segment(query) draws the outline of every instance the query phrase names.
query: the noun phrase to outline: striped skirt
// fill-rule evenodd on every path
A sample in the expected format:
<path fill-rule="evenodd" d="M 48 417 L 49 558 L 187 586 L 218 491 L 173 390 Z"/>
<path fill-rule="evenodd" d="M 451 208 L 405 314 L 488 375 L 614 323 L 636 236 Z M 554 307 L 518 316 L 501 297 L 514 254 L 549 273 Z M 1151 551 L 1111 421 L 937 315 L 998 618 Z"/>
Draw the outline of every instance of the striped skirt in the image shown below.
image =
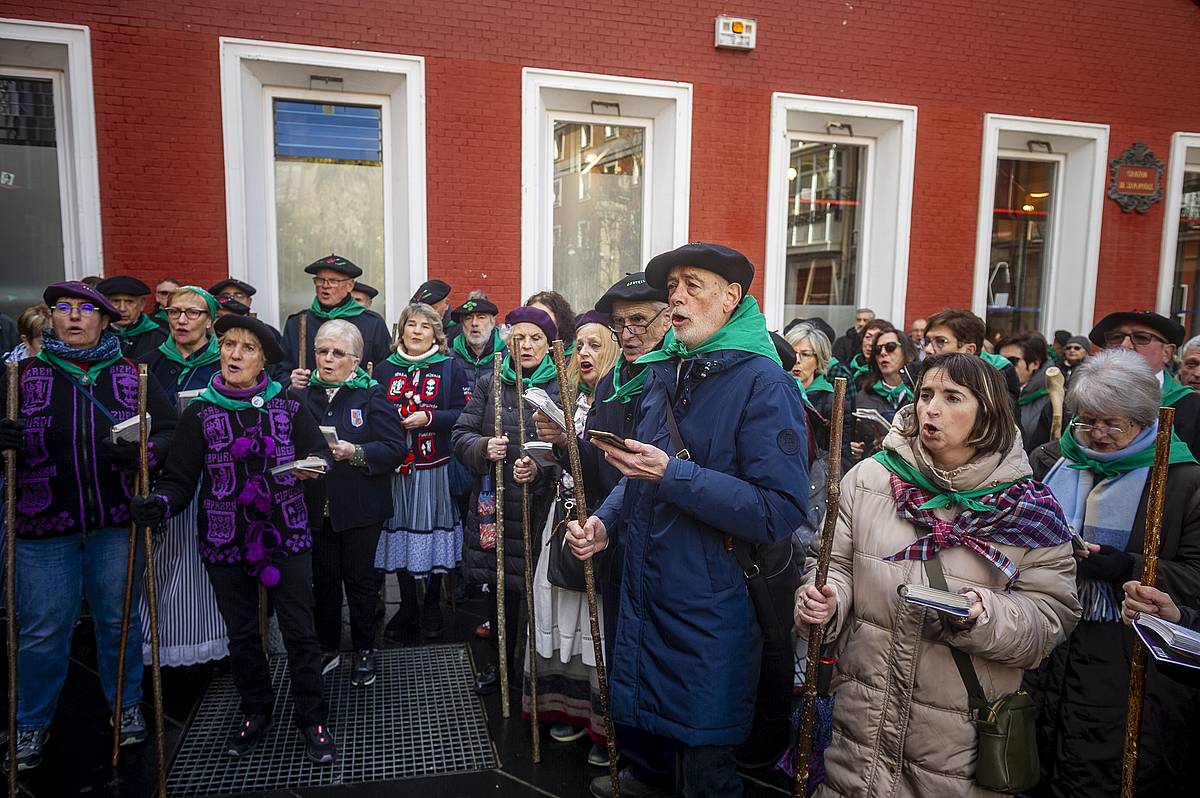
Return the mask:
<path fill-rule="evenodd" d="M 165 667 L 188 666 L 226 657 L 228 653 L 228 642 L 225 624 L 217 608 L 215 595 L 200 556 L 197 542 L 196 515 L 198 501 L 194 500 L 186 509 L 168 521 L 166 531 L 155 540 L 154 563 L 158 601 L 158 622 L 161 664 Z M 144 583 L 140 599 L 144 663 L 149 665 L 151 661 L 150 617 Z"/>
<path fill-rule="evenodd" d="M 435 468 L 415 470 L 407 474 L 396 473 L 392 479 L 393 516 L 385 525 L 377 547 L 375 567 L 388 572 L 404 570 L 414 574 L 442 573 L 454 568 L 461 559 L 463 532 L 457 508 L 450 494 L 449 481 L 449 463 Z"/>

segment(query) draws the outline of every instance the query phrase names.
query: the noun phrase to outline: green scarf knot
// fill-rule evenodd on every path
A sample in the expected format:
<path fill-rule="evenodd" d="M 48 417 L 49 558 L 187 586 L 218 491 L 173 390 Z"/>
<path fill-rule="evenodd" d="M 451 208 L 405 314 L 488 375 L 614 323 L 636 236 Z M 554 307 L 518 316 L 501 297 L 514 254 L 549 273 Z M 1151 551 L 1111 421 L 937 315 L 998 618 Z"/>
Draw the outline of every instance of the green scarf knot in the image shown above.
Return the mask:
<path fill-rule="evenodd" d="M 453 340 L 451 345 L 454 352 L 466 362 L 475 368 L 479 368 L 490 363 L 494 352 L 503 350 L 503 343 L 498 329 L 494 328 L 492 334 L 492 351 L 477 358 L 471 351 L 466 341 L 465 333 L 457 335 Z"/>
<path fill-rule="evenodd" d="M 999 355 L 982 350 L 977 354 L 981 359 L 1000 370 L 1012 367 L 1011 361 Z"/>
<path fill-rule="evenodd" d="M 860 352 L 854 356 L 847 366 L 851 369 L 851 381 L 856 381 L 869 372 L 870 368 L 868 361 Z"/>
<path fill-rule="evenodd" d="M 1070 468 L 1080 470 L 1088 470 L 1102 479 L 1110 479 L 1133 470 L 1153 467 L 1155 456 L 1155 445 L 1150 445 L 1135 453 L 1109 461 L 1101 462 L 1088 457 L 1079 445 L 1069 425 L 1059 440 L 1061 455 L 1070 462 Z M 1197 462 L 1187 446 L 1173 431 L 1168 455 L 1170 464 Z"/>
<path fill-rule="evenodd" d="M 182 369 L 177 378 L 177 385 L 183 385 L 195 369 L 220 361 L 220 345 L 216 335 L 210 335 L 205 345 L 188 356 L 184 356 L 180 351 L 174 338 L 170 336 L 157 348 L 167 359 L 180 365 Z"/>
<path fill-rule="evenodd" d="M 965 491 L 955 491 L 943 488 L 934 482 L 922 472 L 893 451 L 884 449 L 874 455 L 874 459 L 906 483 L 913 485 L 931 494 L 932 498 L 921 505 L 919 509 L 933 509 L 957 505 L 966 510 L 991 513 L 995 507 L 976 500 L 984 496 L 1005 491 L 1019 480 L 1012 481 L 992 486 L 987 486 Z"/>
<path fill-rule="evenodd" d="M 677 340 L 673 329 L 667 332 L 661 348 L 643 355 L 635 362 L 642 364 L 664 361 L 674 358 L 687 359 L 719 350 L 736 350 L 764 356 L 782 367 L 782 362 L 766 329 L 765 320 L 754 297 L 746 296 L 740 302 L 728 321 L 718 330 L 694 348 L 689 348 Z"/>
<path fill-rule="evenodd" d="M 364 389 L 380 384 L 362 368 L 358 366 L 353 374 L 348 380 L 329 382 L 320 377 L 318 372 L 314 371 L 309 382 L 310 386 L 328 389 L 344 387 L 355 389 Z"/>
<path fill-rule="evenodd" d="M 522 376 L 522 383 L 525 388 L 547 384 L 556 377 L 556 369 L 551 357 L 548 352 L 532 373 L 525 371 Z M 511 353 L 506 352 L 501 366 L 501 379 L 504 384 L 511 385 L 516 385 L 516 376 L 511 358 Z"/>
<path fill-rule="evenodd" d="M 327 320 L 358 316 L 367 309 L 359 304 L 352 295 L 348 295 L 341 304 L 327 310 L 323 308 L 315 296 L 309 310 L 320 319 Z"/>
<path fill-rule="evenodd" d="M 146 314 L 142 312 L 139 316 L 138 322 L 130 327 L 126 328 L 118 324 L 112 324 L 111 328 L 118 336 L 124 340 L 131 339 L 144 333 L 156 330 L 162 330 L 161 326 Z"/>
<path fill-rule="evenodd" d="M 421 359 L 415 359 L 408 357 L 401 346 L 386 359 L 387 362 L 400 367 L 408 373 L 425 368 L 450 359 L 450 355 L 443 352 L 438 352 Z"/>
<path fill-rule="evenodd" d="M 254 409 L 265 414 L 265 405 L 279 394 L 284 389 L 281 384 L 270 379 L 263 391 L 248 400 L 235 399 L 224 395 L 215 388 L 211 379 L 209 384 L 197 398 L 227 410 L 235 412 L 248 409 Z M 261 400 L 256 405 L 255 400 Z M 214 375 L 213 380 L 218 376 Z"/>
<path fill-rule="evenodd" d="M 123 359 L 124 355 L 119 352 L 112 357 L 89 364 L 86 370 L 72 362 L 62 358 L 50 351 L 47 347 L 43 346 L 35 357 L 53 367 L 66 373 L 85 386 L 93 385 L 101 373 L 107 368 Z"/>
<path fill-rule="evenodd" d="M 649 369 L 644 367 L 637 375 L 627 381 L 623 381 L 622 371 L 625 361 L 624 355 L 620 354 L 613 370 L 613 378 L 614 394 L 605 400 L 605 403 L 616 401 L 626 404 L 642 393 L 644 389 Z"/>
<path fill-rule="evenodd" d="M 912 391 L 902 382 L 895 387 L 889 386 L 880 378 L 871 387 L 872 391 L 885 400 L 893 407 L 897 408 L 901 406 L 905 399 L 912 401 L 913 397 Z"/>
<path fill-rule="evenodd" d="M 806 393 L 833 393 L 835 390 L 824 374 L 817 374 L 814 378 L 811 384 L 805 389 Z"/>

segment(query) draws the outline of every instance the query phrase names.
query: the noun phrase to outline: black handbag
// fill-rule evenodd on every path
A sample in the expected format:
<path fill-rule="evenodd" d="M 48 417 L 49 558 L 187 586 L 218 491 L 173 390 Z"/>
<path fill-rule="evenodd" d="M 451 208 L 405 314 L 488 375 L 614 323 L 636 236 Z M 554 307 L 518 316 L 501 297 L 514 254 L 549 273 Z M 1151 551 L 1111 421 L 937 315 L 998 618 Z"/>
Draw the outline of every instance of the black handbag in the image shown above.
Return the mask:
<path fill-rule="evenodd" d="M 581 592 L 586 592 L 583 562 L 574 557 L 568 546 L 566 533 L 567 521 L 573 519 L 574 503 L 574 495 L 572 490 L 564 488 L 560 480 L 557 495 L 551 507 L 553 519 L 552 531 L 548 545 L 547 579 L 552 586 L 563 589 Z"/>

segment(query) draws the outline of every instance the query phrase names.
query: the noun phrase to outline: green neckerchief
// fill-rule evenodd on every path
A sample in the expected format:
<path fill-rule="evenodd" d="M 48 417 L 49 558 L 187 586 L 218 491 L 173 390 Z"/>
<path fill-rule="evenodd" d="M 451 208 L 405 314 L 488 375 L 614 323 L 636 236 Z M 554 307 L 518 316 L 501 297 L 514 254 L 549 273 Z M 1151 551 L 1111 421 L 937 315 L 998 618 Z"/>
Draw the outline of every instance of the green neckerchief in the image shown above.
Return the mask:
<path fill-rule="evenodd" d="M 1018 400 L 1018 405 L 1023 406 L 1027 405 L 1043 397 L 1048 395 L 1047 387 L 1043 386 L 1036 390 L 1020 396 Z"/>
<path fill-rule="evenodd" d="M 581 381 L 580 381 L 578 385 L 578 393 L 583 395 L 590 396 L 594 395 L 594 389 Z"/>
<path fill-rule="evenodd" d="M 976 500 L 980 497 L 1005 491 L 1017 481 L 1013 481 L 995 485 L 990 485 L 966 491 L 954 491 L 943 488 L 935 483 L 919 470 L 893 451 L 884 449 L 875 454 L 872 458 L 909 485 L 913 485 L 931 494 L 932 498 L 921 505 L 919 509 L 931 509 L 959 505 L 965 509 L 980 512 L 993 512 L 995 507 Z"/>
<path fill-rule="evenodd" d="M 150 314 L 152 319 L 156 321 L 161 326 L 165 328 L 169 325 L 169 320 L 166 314 L 165 308 L 159 308 L 154 313 Z"/>
<path fill-rule="evenodd" d="M 1150 445 L 1133 454 L 1113 460 L 1102 462 L 1091 459 L 1080 447 L 1069 426 L 1059 440 L 1061 455 L 1070 462 L 1070 468 L 1090 471 L 1103 479 L 1113 478 L 1123 473 L 1141 468 L 1152 468 L 1155 457 L 1155 445 Z M 1168 459 L 1171 464 L 1197 462 L 1186 445 L 1173 431 Z"/>
<path fill-rule="evenodd" d="M 411 359 L 404 353 L 402 348 L 397 348 L 385 361 L 403 368 L 406 372 L 411 373 L 415 370 L 423 369 L 427 367 L 450 359 L 451 355 L 441 352 L 439 352 L 422 359 L 418 360 Z"/>
<path fill-rule="evenodd" d="M 114 332 L 123 339 L 129 339 L 141 334 L 152 331 L 162 329 L 160 325 L 143 312 L 139 317 L 139 321 L 130 328 L 124 328 L 118 324 L 111 325 Z"/>
<path fill-rule="evenodd" d="M 177 377 L 177 385 L 183 385 L 194 369 L 220 361 L 220 345 L 216 335 L 209 335 L 205 346 L 195 351 L 190 356 L 184 356 L 179 350 L 173 337 L 169 336 L 158 348 L 167 359 L 182 366 L 182 370 Z"/>
<path fill-rule="evenodd" d="M 613 370 L 613 378 L 614 394 L 605 400 L 605 402 L 619 401 L 623 404 L 628 403 L 643 392 L 649 369 L 644 367 L 638 374 L 628 381 L 623 381 L 622 374 L 622 369 L 625 359 L 623 354 L 619 354 Z"/>
<path fill-rule="evenodd" d="M 766 329 L 765 320 L 754 297 L 748 296 L 742 299 L 730 318 L 721 328 L 695 347 L 690 349 L 676 339 L 673 329 L 667 332 L 661 348 L 643 355 L 635 362 L 642 364 L 664 361 L 673 358 L 685 359 L 719 350 L 736 350 L 764 356 L 782 367 L 782 362 Z"/>
<path fill-rule="evenodd" d="M 503 344 L 498 329 L 494 328 L 492 338 L 492 351 L 480 357 L 476 358 L 467 344 L 465 334 L 459 334 L 452 340 L 452 350 L 473 367 L 479 368 L 491 362 L 494 353 L 503 350 Z"/>
<path fill-rule="evenodd" d="M 547 353 L 532 373 L 525 371 L 522 376 L 522 382 L 525 388 L 544 385 L 556 377 L 556 369 L 549 353 Z M 516 385 L 516 377 L 510 354 L 506 352 L 502 363 L 501 374 L 501 379 L 504 384 Z"/>
<path fill-rule="evenodd" d="M 326 320 L 357 316 L 364 312 L 366 308 L 358 304 L 352 295 L 348 295 L 341 304 L 328 310 L 323 309 L 315 296 L 310 308 L 311 312 L 319 318 Z"/>
<path fill-rule="evenodd" d="M 895 387 L 889 386 L 880 378 L 871 387 L 872 391 L 889 402 L 894 407 L 898 407 L 905 398 L 912 400 L 913 396 L 911 390 L 902 382 Z"/>
<path fill-rule="evenodd" d="M 46 363 L 68 374 L 84 385 L 91 385 L 95 383 L 98 376 L 104 369 L 123 359 L 124 355 L 119 352 L 111 358 L 90 364 L 85 371 L 77 365 L 50 352 L 44 345 L 39 351 L 36 357 Z"/>
<path fill-rule="evenodd" d="M 263 412 L 266 404 L 283 390 L 282 384 L 269 379 L 266 388 L 249 401 L 230 398 L 219 392 L 210 380 L 209 384 L 196 399 L 205 401 L 227 410 L 234 411 L 253 409 Z M 252 400 L 261 398 L 261 405 L 256 406 Z"/>
<path fill-rule="evenodd" d="M 1173 407 L 1185 396 L 1194 392 L 1193 388 L 1179 384 L 1169 373 L 1163 371 L 1162 397 L 1161 401 L 1164 406 Z"/>
<path fill-rule="evenodd" d="M 1012 367 L 1012 363 L 1008 359 L 996 354 L 981 350 L 978 354 L 981 359 L 1000 370 L 1007 368 Z"/>
<path fill-rule="evenodd" d="M 848 365 L 852 372 L 851 380 L 856 381 L 870 370 L 869 364 L 863 355 L 860 353 L 854 356 Z"/>
<path fill-rule="evenodd" d="M 357 366 L 355 373 L 348 380 L 333 382 L 328 382 L 320 378 L 319 374 L 314 370 L 309 382 L 311 386 L 328 389 L 346 387 L 354 389 L 364 389 L 380 384 L 362 368 Z"/>
<path fill-rule="evenodd" d="M 822 392 L 833 393 L 833 387 L 824 375 L 818 373 L 814 378 L 811 384 L 805 389 L 805 393 L 818 393 Z"/>

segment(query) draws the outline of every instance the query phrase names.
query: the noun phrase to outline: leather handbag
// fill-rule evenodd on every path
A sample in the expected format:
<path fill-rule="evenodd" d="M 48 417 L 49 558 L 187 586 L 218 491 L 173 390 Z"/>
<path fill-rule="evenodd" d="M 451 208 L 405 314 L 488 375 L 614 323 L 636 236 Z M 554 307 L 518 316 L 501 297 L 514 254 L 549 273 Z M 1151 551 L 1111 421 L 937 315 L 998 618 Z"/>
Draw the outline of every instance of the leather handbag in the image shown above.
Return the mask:
<path fill-rule="evenodd" d="M 950 645 L 950 650 L 967 692 L 970 709 L 977 728 L 978 738 L 975 784 L 985 789 L 1010 794 L 1023 792 L 1036 786 L 1040 779 L 1040 772 L 1036 738 L 1036 706 L 1029 694 L 1022 690 L 1004 695 L 991 703 L 987 699 L 969 655 Z M 949 590 L 941 566 L 936 556 L 924 562 L 930 586 L 942 590 Z"/>
<path fill-rule="evenodd" d="M 565 490 L 560 483 L 558 496 L 552 504 L 553 526 L 547 550 L 547 579 L 552 586 L 585 593 L 586 587 L 583 562 L 574 557 L 569 548 L 566 537 L 566 522 L 573 518 L 574 502 L 573 492 Z"/>

